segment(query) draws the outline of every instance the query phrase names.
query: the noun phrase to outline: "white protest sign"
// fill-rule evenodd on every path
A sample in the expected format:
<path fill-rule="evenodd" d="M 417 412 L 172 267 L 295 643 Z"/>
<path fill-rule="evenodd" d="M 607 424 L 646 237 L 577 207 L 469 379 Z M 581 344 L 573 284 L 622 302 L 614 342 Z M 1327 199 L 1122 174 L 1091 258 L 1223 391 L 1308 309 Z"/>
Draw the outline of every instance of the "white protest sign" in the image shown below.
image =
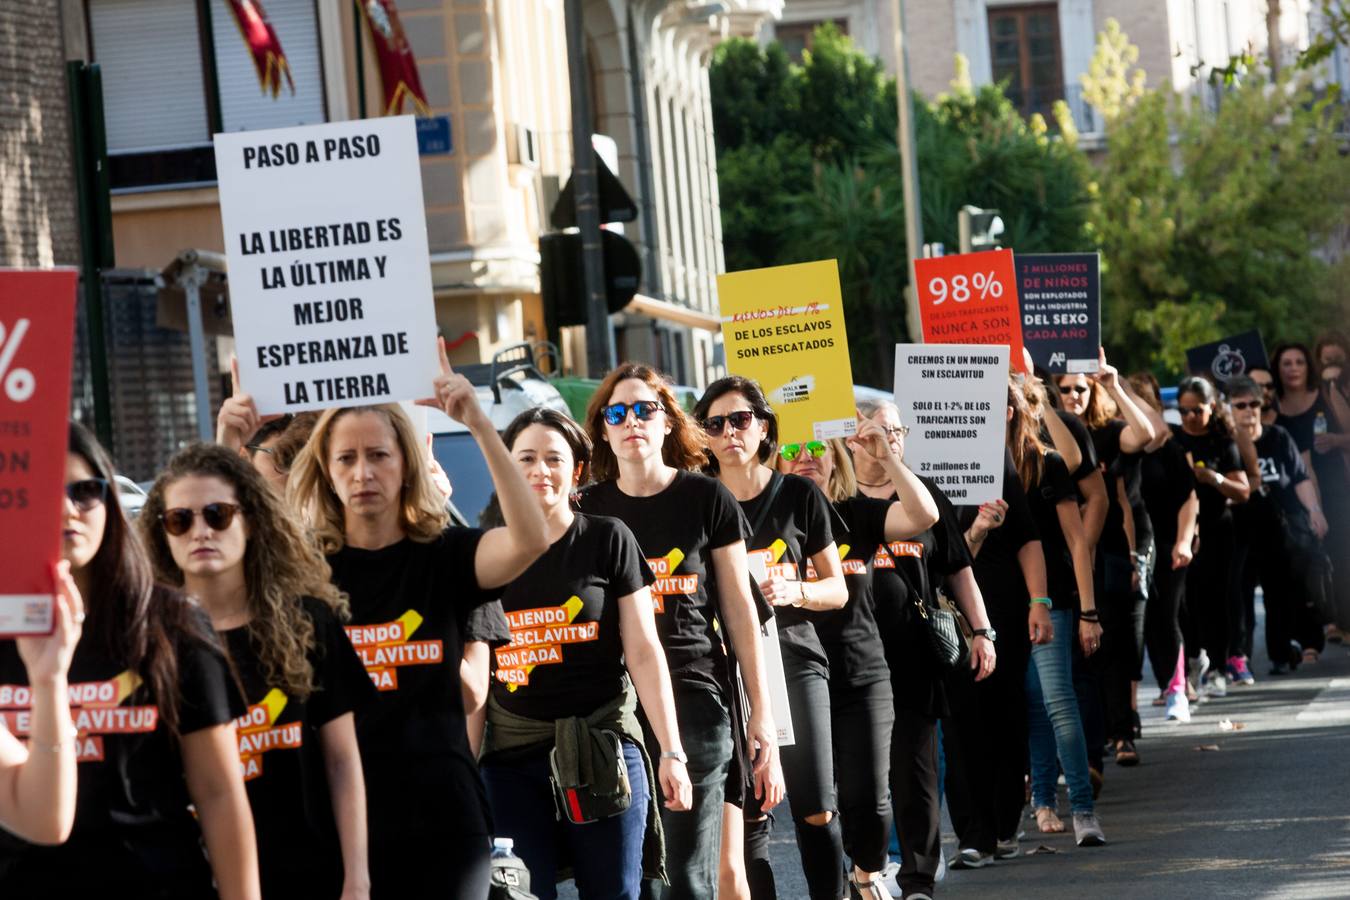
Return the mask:
<path fill-rule="evenodd" d="M 777 744 L 783 747 L 796 743 L 787 691 L 785 671 L 775 619 L 771 619 L 760 626 L 762 640 L 765 670 L 770 697 L 770 704 L 777 732 Z M 752 553 L 747 560 L 750 575 L 758 585 L 768 580 L 768 571 L 764 558 Z M 742 697 L 746 709 L 750 708 L 747 698 Z"/>
<path fill-rule="evenodd" d="M 437 334 L 414 119 L 409 116 L 215 135 L 215 151 L 236 345 L 242 383 L 263 414 L 302 411 L 342 405 L 384 403 L 430 396 L 439 366 L 434 338 Z"/>
<path fill-rule="evenodd" d="M 911 470 L 936 482 L 955 505 L 979 505 L 1002 496 L 1006 434 L 1007 380 L 1009 372 L 1009 348 L 1005 345 L 901 344 L 896 345 L 895 398 L 903 423 L 911 427 L 905 442 L 905 461 Z"/>

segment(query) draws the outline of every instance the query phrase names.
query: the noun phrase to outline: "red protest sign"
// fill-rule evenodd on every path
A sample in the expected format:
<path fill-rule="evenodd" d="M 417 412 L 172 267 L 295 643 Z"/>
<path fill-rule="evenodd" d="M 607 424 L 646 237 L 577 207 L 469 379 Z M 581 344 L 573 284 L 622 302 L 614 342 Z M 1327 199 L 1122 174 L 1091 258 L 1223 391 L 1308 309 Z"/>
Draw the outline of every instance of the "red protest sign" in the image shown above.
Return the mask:
<path fill-rule="evenodd" d="M 3 562 L 0 566 L 0 636 L 49 633 L 52 629 L 53 566 L 60 558 L 76 285 L 75 270 L 0 270 L 0 531 Z"/>
<path fill-rule="evenodd" d="M 915 260 L 915 268 L 923 337 L 926 343 L 1003 344 L 1010 346 L 1010 359 L 1016 368 L 1023 369 L 1022 336 L 1013 254 L 1010 249 Z"/>

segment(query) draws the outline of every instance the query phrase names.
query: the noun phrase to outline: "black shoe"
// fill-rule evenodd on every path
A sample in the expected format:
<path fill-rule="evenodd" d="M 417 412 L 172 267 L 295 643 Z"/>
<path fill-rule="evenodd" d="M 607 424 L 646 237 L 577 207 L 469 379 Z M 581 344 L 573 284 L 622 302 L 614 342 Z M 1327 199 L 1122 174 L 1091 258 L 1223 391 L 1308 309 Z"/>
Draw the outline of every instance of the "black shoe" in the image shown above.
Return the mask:
<path fill-rule="evenodd" d="M 1133 725 L 1133 737 L 1137 740 L 1142 738 L 1142 726 L 1140 716 L 1138 711 L 1132 711 Z"/>

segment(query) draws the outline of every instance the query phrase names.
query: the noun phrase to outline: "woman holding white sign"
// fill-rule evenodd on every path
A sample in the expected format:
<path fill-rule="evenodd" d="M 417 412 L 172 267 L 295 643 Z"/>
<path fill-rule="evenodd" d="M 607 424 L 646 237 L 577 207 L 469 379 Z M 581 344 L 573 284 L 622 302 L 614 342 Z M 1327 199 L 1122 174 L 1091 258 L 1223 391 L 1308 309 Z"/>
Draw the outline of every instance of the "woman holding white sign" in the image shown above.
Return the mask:
<path fill-rule="evenodd" d="M 777 451 L 777 419 L 756 382 L 732 375 L 710 385 L 692 412 L 708 436 L 710 454 L 707 468 L 736 498 L 753 532 L 747 540 L 750 557 L 761 560 L 768 577 L 759 584 L 764 597 L 774 606 L 791 713 L 794 743 L 781 749 L 782 766 L 809 895 L 814 900 L 837 900 L 843 893 L 843 844 L 835 809 L 834 769 L 831 737 L 828 658 L 807 612 L 842 608 L 848 596 L 833 532 L 830 504 L 814 483 L 802 477 L 780 474 L 768 465 Z M 768 855 L 769 811 L 747 805 L 744 811 L 746 868 L 751 896 L 757 900 L 776 896 Z M 802 580 L 807 565 L 813 566 L 818 576 L 812 583 Z"/>
<path fill-rule="evenodd" d="M 715 480 L 693 472 L 706 461 L 703 440 L 662 377 L 648 366 L 626 362 L 609 373 L 591 400 L 585 424 L 594 446 L 592 469 L 596 482 L 581 492 L 581 512 L 616 517 L 631 529 L 657 579 L 652 588 L 658 631 L 671 673 L 683 752 L 661 749 L 652 728 L 644 726 L 649 753 L 685 757 L 694 791 L 691 812 L 661 811 L 666 838 L 669 886 L 656 893 L 667 898 L 711 898 L 717 896 L 724 799 L 733 755 L 730 683 L 722 639 L 728 639 L 738 656 L 751 709 L 747 729 L 757 793 L 776 804 L 781 798 L 781 777 L 775 777 L 776 735 L 762 660 L 759 625 L 747 570 L 744 520 L 732 495 Z M 714 618 L 721 622 L 722 632 L 714 631 Z"/>
<path fill-rule="evenodd" d="M 30 753 L 64 753 L 63 744 L 71 744 L 79 761 L 75 821 L 68 840 L 58 847 L 37 846 L 0 833 L 0 895 L 7 898 L 96 896 L 151 898 L 155 900 L 256 900 L 260 896 L 253 823 L 240 771 L 234 720 L 245 710 L 209 620 L 181 593 L 156 584 L 151 566 L 118 500 L 111 460 L 87 430 L 72 423 L 66 461 L 66 491 L 62 553 L 89 616 L 68 669 L 75 726 L 52 741 L 30 745 Z M 10 698 L 0 705 L 22 711 L 42 694 L 29 688 L 25 666 L 12 645 L 0 646 L 0 697 Z"/>
<path fill-rule="evenodd" d="M 469 747 L 459 673 L 466 622 L 473 610 L 495 599 L 495 591 L 518 576 L 549 546 L 542 511 L 493 426 L 478 404 L 473 387 L 451 369 L 441 343 L 441 374 L 435 381 L 436 399 L 426 401 L 467 426 L 483 453 L 499 497 L 506 526 L 485 531 L 448 526 L 444 499 L 429 477 L 424 448 L 406 414 L 396 405 L 327 409 L 293 467 L 289 483 L 292 505 L 304 511 L 332 567 L 335 584 L 349 595 L 353 619 L 346 629 L 379 692 L 374 708 L 358 722 L 358 739 L 366 780 L 372 898 L 434 897 L 479 900 L 487 894 L 490 860 L 487 804 L 483 784 Z"/>
<path fill-rule="evenodd" d="M 826 494 L 841 522 L 835 534 L 849 598 L 842 609 L 813 614 L 813 621 L 829 660 L 832 731 L 844 848 L 853 862 L 852 884 L 865 900 L 883 900 L 888 895 L 882 883 L 893 817 L 889 793 L 889 768 L 892 730 L 895 716 L 888 664 L 873 612 L 873 567 L 878 548 L 891 541 L 908 540 L 938 522 L 938 509 L 927 489 L 904 464 L 880 426 L 858 414 L 857 436 L 849 439 L 785 444 L 780 447 L 779 470 L 809 478 Z M 879 500 L 860 494 L 848 447 L 880 462 L 899 499 Z M 808 581 L 819 574 L 808 566 Z"/>

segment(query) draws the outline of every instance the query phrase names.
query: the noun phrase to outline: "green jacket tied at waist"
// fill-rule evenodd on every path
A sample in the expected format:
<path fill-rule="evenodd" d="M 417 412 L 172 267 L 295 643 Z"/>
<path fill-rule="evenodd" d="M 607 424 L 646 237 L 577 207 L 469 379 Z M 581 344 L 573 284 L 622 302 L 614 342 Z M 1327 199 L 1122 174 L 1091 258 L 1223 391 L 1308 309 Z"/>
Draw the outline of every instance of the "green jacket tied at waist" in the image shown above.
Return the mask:
<path fill-rule="evenodd" d="M 650 796 L 643 848 L 643 872 L 645 877 L 666 881 L 663 832 L 658 806 L 663 795 L 645 747 L 642 730 L 635 713 L 637 702 L 636 691 L 626 677 L 623 692 L 614 700 L 585 717 L 571 717 L 554 720 L 533 719 L 512 713 L 499 704 L 494 693 L 489 695 L 486 726 L 480 759 L 502 751 L 557 748 L 559 777 L 569 786 L 591 785 L 597 794 L 617 793 L 619 789 L 616 764 L 613 743 L 603 739 L 599 732 L 613 732 L 635 744 L 641 754 Z M 569 874 L 560 869 L 559 881 Z"/>

